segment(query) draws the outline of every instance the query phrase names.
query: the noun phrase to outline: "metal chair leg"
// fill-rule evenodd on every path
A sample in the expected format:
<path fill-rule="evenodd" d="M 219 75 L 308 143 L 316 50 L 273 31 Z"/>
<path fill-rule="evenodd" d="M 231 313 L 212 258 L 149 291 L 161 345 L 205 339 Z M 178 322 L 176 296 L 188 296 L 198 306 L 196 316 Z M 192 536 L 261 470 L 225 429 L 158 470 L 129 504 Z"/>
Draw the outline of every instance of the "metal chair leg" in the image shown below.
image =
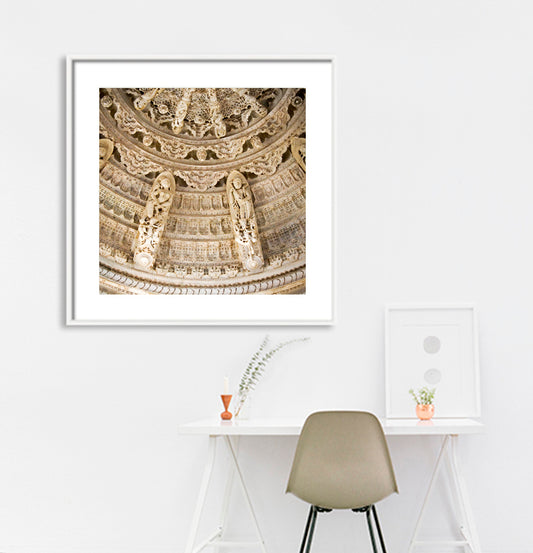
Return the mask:
<path fill-rule="evenodd" d="M 318 512 L 315 506 L 313 506 L 312 509 L 312 515 L 309 532 L 307 540 L 307 544 L 306 548 L 305 553 L 309 553 L 314 533 L 316 520 L 317 516 L 317 512 Z"/>
<path fill-rule="evenodd" d="M 366 512 L 366 516 L 368 528 L 372 545 L 373 553 L 377 553 L 376 544 L 374 534 L 372 527 L 371 519 L 370 514 L 371 516 L 370 508 L 367 508 L 365 512 Z"/>
<path fill-rule="evenodd" d="M 375 525 L 377 529 L 379 539 L 381 547 L 382 553 L 387 553 L 386 550 L 385 544 L 382 532 L 379 522 L 375 505 L 372 505 L 371 508 L 374 519 Z"/>
<path fill-rule="evenodd" d="M 300 553 L 304 553 L 305 546 L 308 538 L 308 536 L 311 520 L 313 516 L 313 506 L 310 507 L 310 508 L 304 533 L 300 549 Z"/>

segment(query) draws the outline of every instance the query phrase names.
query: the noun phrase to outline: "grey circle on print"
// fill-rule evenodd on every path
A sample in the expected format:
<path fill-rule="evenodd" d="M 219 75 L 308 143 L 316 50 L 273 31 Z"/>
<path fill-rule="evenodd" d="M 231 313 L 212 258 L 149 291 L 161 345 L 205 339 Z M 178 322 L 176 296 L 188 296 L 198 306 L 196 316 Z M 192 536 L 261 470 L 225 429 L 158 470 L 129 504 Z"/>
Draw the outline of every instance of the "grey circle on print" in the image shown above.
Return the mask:
<path fill-rule="evenodd" d="M 442 375 L 441 371 L 437 369 L 428 369 L 424 374 L 424 378 L 427 383 L 432 385 L 436 385 L 437 384 L 441 381 Z"/>
<path fill-rule="evenodd" d="M 441 342 L 439 338 L 435 336 L 428 336 L 424 339 L 423 346 L 423 347 L 426 352 L 426 353 L 433 354 L 437 353 L 440 349 L 441 345 Z"/>

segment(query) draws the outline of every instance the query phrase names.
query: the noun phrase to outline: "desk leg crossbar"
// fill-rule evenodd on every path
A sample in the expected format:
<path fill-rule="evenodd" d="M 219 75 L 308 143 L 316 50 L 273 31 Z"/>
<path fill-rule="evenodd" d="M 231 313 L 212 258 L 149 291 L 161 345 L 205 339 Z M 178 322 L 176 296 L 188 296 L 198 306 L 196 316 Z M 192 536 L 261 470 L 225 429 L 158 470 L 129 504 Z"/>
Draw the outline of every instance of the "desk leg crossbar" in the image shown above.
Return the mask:
<path fill-rule="evenodd" d="M 466 553 L 481 553 L 479 542 L 473 516 L 466 489 L 457 458 L 457 435 L 445 435 L 440 450 L 422 506 L 409 547 L 408 553 L 412 553 L 416 547 L 423 546 L 429 547 L 456 546 L 463 546 Z M 423 517 L 439 471 L 446 458 L 447 465 L 458 515 L 459 529 L 464 538 L 460 540 L 422 541 L 417 539 Z"/>
<path fill-rule="evenodd" d="M 215 461 L 217 436 L 209 436 L 209 443 L 207 460 L 202 480 L 185 553 L 198 553 L 208 546 L 218 548 L 259 546 L 262 553 L 266 553 L 264 541 L 246 486 L 239 464 L 236 450 L 229 435 L 222 437 L 228 449 L 230 460 L 230 468 L 226 485 L 219 525 L 203 542 L 197 543 L 198 528 L 205 503 Z M 239 482 L 257 534 L 258 541 L 229 541 L 223 539 L 231 492 L 235 474 Z"/>

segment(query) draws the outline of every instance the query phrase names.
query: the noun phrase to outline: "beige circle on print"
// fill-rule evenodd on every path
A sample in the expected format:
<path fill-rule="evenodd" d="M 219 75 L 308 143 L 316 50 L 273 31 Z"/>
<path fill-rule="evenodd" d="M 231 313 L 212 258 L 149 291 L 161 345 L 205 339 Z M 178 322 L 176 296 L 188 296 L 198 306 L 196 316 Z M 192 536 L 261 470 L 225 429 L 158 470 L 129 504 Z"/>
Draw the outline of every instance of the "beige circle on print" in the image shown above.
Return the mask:
<path fill-rule="evenodd" d="M 439 338 L 435 336 L 428 336 L 424 339 L 423 346 L 423 347 L 426 353 L 433 354 L 437 353 L 440 350 L 441 346 L 441 342 Z"/>

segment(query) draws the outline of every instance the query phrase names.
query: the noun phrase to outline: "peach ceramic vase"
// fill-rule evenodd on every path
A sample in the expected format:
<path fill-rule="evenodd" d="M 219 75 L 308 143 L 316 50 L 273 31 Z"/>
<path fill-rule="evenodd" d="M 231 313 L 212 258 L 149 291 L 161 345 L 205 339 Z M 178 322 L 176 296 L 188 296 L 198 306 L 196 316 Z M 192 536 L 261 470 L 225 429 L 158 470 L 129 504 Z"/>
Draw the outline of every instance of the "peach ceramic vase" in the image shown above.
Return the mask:
<path fill-rule="evenodd" d="M 228 408 L 230 404 L 232 398 L 232 394 L 222 394 L 221 397 L 225 409 L 221 414 L 221 419 L 226 420 L 231 420 L 232 416 L 233 416 L 231 412 L 229 412 Z"/>
<path fill-rule="evenodd" d="M 435 410 L 434 404 L 416 404 L 416 414 L 419 419 L 423 421 L 429 420 L 433 417 Z"/>

